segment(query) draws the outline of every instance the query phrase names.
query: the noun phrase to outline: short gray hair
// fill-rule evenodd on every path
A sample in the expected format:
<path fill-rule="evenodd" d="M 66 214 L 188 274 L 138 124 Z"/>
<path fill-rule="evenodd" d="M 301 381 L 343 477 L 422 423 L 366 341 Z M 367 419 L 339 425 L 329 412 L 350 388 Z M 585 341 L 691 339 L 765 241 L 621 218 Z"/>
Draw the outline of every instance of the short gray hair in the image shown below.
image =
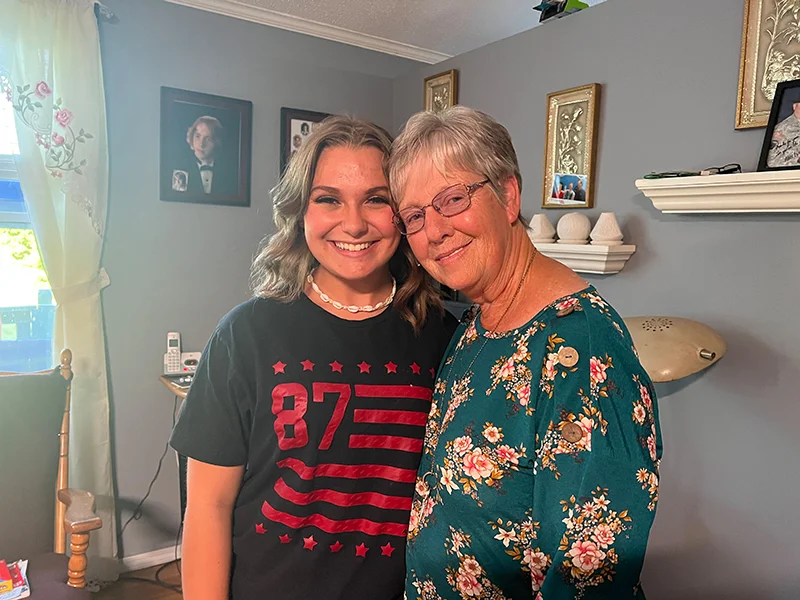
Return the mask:
<path fill-rule="evenodd" d="M 441 173 L 453 168 L 481 174 L 489 180 L 489 185 L 499 200 L 505 201 L 504 182 L 514 176 L 522 192 L 522 179 L 515 150 L 508 130 L 489 115 L 474 109 L 458 105 L 437 113 L 426 111 L 415 114 L 408 120 L 401 133 L 394 141 L 389 162 L 389 176 L 390 186 L 397 202 L 402 198 L 407 180 L 409 167 L 421 156 L 429 156 Z M 520 214 L 519 219 L 526 224 Z"/>

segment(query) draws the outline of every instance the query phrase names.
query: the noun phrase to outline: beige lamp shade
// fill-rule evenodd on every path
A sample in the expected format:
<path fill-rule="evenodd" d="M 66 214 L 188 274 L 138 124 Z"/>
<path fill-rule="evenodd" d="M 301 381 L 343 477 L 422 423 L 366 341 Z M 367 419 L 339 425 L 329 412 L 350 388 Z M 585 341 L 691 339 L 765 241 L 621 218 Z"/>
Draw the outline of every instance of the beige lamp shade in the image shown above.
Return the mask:
<path fill-rule="evenodd" d="M 688 319 L 670 317 L 646 316 L 624 318 L 633 339 L 643 367 L 653 381 L 659 383 L 677 380 L 701 371 L 720 360 L 727 350 L 727 344 L 713 329 L 702 323 Z"/>

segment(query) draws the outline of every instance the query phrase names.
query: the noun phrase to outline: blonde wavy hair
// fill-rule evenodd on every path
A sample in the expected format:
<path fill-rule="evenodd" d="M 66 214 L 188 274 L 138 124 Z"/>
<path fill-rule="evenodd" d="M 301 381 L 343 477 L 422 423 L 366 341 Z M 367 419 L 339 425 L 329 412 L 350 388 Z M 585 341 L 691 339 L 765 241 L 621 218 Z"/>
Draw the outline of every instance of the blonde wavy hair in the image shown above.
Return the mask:
<path fill-rule="evenodd" d="M 271 191 L 276 232 L 264 238 L 251 267 L 250 283 L 254 296 L 274 299 L 283 302 L 291 302 L 298 299 L 304 291 L 307 276 L 318 264 L 308 248 L 303 231 L 303 222 L 317 165 L 322 152 L 327 148 L 342 147 L 356 148 L 375 147 L 384 155 L 383 169 L 388 181 L 388 158 L 392 142 L 392 136 L 379 126 L 363 120 L 347 116 L 331 116 L 317 124 L 306 142 L 291 159 L 279 182 Z M 441 296 L 432 279 L 418 264 L 404 236 L 389 263 L 390 271 L 397 281 L 397 291 L 392 307 L 419 332 L 431 310 L 442 312 Z"/>

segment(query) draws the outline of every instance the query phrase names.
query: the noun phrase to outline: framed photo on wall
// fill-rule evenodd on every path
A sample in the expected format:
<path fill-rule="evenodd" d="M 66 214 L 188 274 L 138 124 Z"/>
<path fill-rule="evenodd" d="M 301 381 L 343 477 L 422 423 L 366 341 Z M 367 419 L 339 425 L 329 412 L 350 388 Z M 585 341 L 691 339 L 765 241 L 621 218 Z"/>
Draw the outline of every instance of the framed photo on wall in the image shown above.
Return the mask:
<path fill-rule="evenodd" d="M 546 138 L 542 208 L 591 208 L 596 187 L 595 173 L 600 94 L 601 88 L 599 84 L 595 83 L 549 94 L 547 104 Z"/>
<path fill-rule="evenodd" d="M 284 172 L 291 156 L 301 148 L 316 125 L 331 114 L 283 107 L 281 111 L 281 134 L 280 173 Z"/>
<path fill-rule="evenodd" d="M 458 73 L 455 69 L 444 72 L 424 79 L 424 107 L 426 111 L 440 112 L 457 104 L 458 102 Z"/>
<path fill-rule="evenodd" d="M 784 81 L 800 79 L 800 37 L 798 33 L 798 14 L 800 10 L 800 0 L 745 0 L 736 119 L 736 129 L 766 127 L 778 84 Z"/>
<path fill-rule="evenodd" d="M 777 85 L 774 100 L 766 130 L 758 167 L 758 171 L 781 170 L 791 170 L 800 169 L 800 79 L 789 82 L 783 82 Z"/>
<path fill-rule="evenodd" d="M 166 87 L 161 87 L 160 157 L 160 200 L 168 201 L 236 206 L 250 206 L 250 193 L 252 115 L 252 103 L 249 101 Z"/>

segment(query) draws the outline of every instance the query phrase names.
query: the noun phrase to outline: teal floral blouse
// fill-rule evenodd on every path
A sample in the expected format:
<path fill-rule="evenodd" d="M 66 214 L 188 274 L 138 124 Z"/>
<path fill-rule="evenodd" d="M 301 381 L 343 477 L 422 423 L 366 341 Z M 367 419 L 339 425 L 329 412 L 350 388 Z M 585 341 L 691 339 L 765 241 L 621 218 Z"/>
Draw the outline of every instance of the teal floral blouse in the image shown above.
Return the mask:
<path fill-rule="evenodd" d="M 658 497 L 658 467 L 661 455 L 660 433 L 654 388 L 640 363 L 623 320 L 592 287 L 551 304 L 518 330 L 490 335 L 476 320 L 459 328 L 447 352 L 436 383 L 413 504 L 408 535 L 406 599 L 516 599 L 559 600 L 644 598 L 639 578 Z"/>

